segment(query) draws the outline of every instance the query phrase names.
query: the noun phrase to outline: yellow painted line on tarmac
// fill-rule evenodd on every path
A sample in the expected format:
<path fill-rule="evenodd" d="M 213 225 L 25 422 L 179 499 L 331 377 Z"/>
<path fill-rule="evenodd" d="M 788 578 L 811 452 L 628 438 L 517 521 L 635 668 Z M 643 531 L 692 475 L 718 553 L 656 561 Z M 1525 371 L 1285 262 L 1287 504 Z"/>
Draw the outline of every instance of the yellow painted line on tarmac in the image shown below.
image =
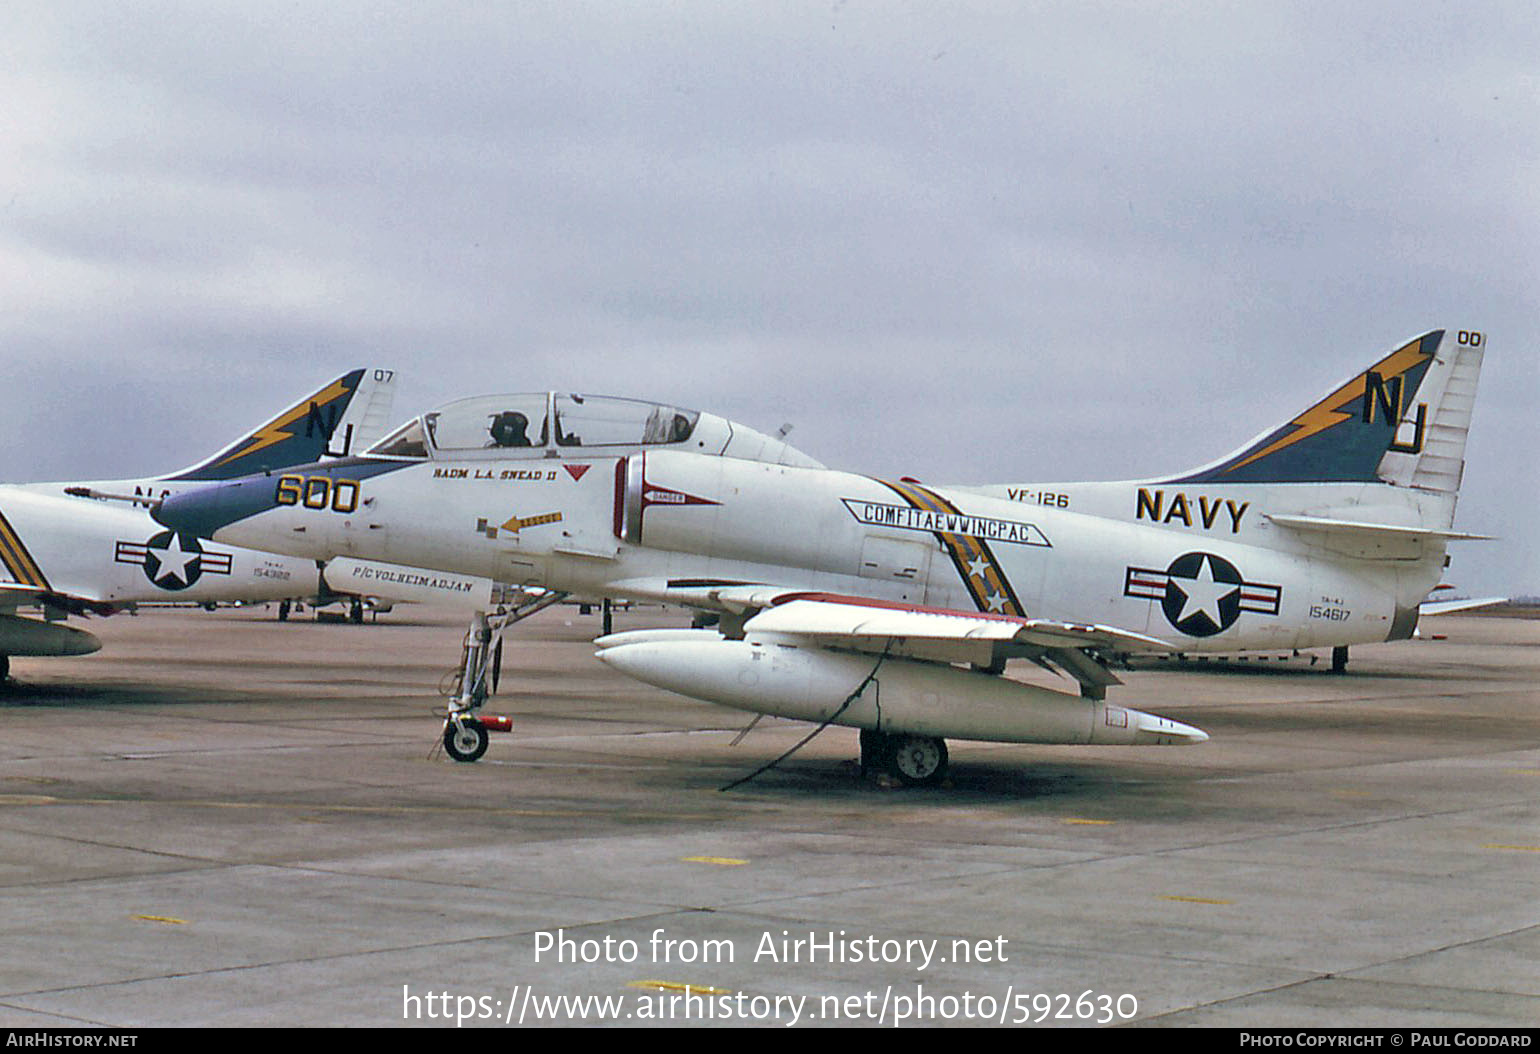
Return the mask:
<path fill-rule="evenodd" d="M 743 866 L 750 862 L 744 859 L 708 856 L 691 856 L 680 859 L 685 862 L 703 863 L 718 866 Z"/>
<path fill-rule="evenodd" d="M 1230 905 L 1234 902 L 1229 900 L 1177 895 L 1162 895 L 1159 899 L 1178 902 L 1211 905 Z"/>
<path fill-rule="evenodd" d="M 1061 822 L 1068 825 L 1087 825 L 1104 826 L 1113 825 L 1116 821 L 1081 818 L 1065 818 Z"/>
<path fill-rule="evenodd" d="M 1485 844 L 1480 847 L 1484 849 L 1535 852 L 1540 852 L 1540 846 L 1513 845 L 1497 844 Z"/>
<path fill-rule="evenodd" d="M 165 916 L 142 914 L 137 914 L 131 917 L 137 920 L 155 922 L 164 924 L 181 925 L 188 924 L 186 920 L 178 918 Z"/>
<path fill-rule="evenodd" d="M 647 979 L 633 981 L 628 983 L 627 987 L 708 996 L 733 994 L 733 990 L 682 982 Z"/>

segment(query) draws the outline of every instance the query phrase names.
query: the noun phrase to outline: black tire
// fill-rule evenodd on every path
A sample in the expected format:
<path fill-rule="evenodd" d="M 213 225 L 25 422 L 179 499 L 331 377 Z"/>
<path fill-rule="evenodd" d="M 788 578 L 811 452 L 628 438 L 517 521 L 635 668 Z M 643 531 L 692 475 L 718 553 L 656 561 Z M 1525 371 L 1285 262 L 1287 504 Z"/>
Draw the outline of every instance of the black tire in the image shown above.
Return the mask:
<path fill-rule="evenodd" d="M 890 773 L 893 769 L 893 737 L 878 731 L 869 729 L 862 729 L 859 735 L 861 772 L 863 776 L 871 776 L 881 773 Z"/>
<path fill-rule="evenodd" d="M 277 617 L 279 622 L 284 622 L 289 619 L 291 608 L 291 601 L 284 600 L 279 603 Z"/>
<path fill-rule="evenodd" d="M 445 728 L 443 742 L 446 753 L 455 761 L 465 763 L 475 762 L 486 753 L 489 742 L 489 734 L 483 725 L 474 719 L 468 719 L 458 724 L 451 722 Z"/>
<path fill-rule="evenodd" d="M 937 786 L 945 777 L 949 759 L 945 741 L 939 738 L 918 735 L 899 734 L 890 737 L 891 763 L 890 772 L 905 786 Z"/>
<path fill-rule="evenodd" d="M 349 615 L 350 619 L 353 624 L 362 624 L 363 620 L 364 610 L 362 599 L 355 598 L 351 601 Z"/>

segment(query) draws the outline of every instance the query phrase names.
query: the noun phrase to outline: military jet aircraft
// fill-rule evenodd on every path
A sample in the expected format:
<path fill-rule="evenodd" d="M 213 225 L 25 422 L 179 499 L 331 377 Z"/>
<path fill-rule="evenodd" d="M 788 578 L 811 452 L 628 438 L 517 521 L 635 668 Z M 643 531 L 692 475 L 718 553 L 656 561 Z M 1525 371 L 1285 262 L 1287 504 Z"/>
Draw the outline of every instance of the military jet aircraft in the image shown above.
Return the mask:
<path fill-rule="evenodd" d="M 598 639 L 600 660 L 653 685 L 740 709 L 862 729 L 863 762 L 911 783 L 934 783 L 946 769 L 945 737 L 1039 743 L 1188 744 L 1208 738 L 1198 729 L 1106 702 L 1106 688 L 1118 683 L 1105 656 L 1135 652 L 1202 653 L 1347 645 L 1410 637 L 1420 602 L 1438 581 L 1448 540 L 1473 537 L 1451 529 L 1484 338 L 1477 330 L 1435 330 L 1400 345 L 1302 411 L 1208 466 L 1150 481 L 1049 486 L 928 486 L 820 468 L 741 426 L 673 407 L 557 393 L 463 401 L 409 423 L 362 456 L 272 477 L 250 477 L 166 498 L 154 516 L 178 531 L 323 559 L 341 555 L 431 580 L 430 569 L 544 589 L 537 604 L 567 594 L 661 601 L 717 613 L 716 628 L 627 632 Z M 486 697 L 494 625 L 478 610 L 444 738 L 451 756 L 474 761 L 488 741 L 477 711 Z M 1069 693 L 1001 676 L 1008 658 L 1026 658 L 1079 682 Z"/>
<path fill-rule="evenodd" d="M 321 588 L 313 560 L 199 542 L 195 536 L 168 530 L 151 519 L 145 507 L 167 495 L 215 481 L 348 453 L 353 441 L 371 442 L 383 433 L 393 393 L 392 372 L 355 370 L 331 382 L 216 454 L 188 468 L 160 477 L 110 481 L 0 485 L 0 679 L 9 673 L 9 656 L 76 655 L 97 651 L 101 644 L 92 633 L 63 623 L 66 615 L 105 615 L 151 601 L 213 602 L 278 600 L 317 594 Z M 40 608 L 42 620 L 17 615 L 20 608 Z"/>

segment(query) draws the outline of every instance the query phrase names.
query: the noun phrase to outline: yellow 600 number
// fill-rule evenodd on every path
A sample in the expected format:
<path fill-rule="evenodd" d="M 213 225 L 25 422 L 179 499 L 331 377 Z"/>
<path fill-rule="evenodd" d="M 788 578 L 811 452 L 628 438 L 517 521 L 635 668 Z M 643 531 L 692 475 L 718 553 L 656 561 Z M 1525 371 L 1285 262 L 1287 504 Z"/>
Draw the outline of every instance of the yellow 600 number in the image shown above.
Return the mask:
<path fill-rule="evenodd" d="M 345 514 L 355 512 L 359 501 L 360 483 L 354 480 L 334 480 L 325 476 L 308 477 L 296 475 L 284 475 L 279 478 L 275 501 L 280 505 L 298 505 L 317 510 L 326 509 Z"/>

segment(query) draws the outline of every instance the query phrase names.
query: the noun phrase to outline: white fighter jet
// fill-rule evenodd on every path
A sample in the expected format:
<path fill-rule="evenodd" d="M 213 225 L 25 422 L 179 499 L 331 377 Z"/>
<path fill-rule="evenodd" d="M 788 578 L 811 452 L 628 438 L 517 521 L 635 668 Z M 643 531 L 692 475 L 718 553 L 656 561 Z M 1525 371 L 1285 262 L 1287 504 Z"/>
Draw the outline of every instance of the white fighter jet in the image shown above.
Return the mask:
<path fill-rule="evenodd" d="M 825 469 L 777 442 L 719 418 L 666 406 L 564 394 L 466 400 L 422 416 L 359 457 L 270 477 L 250 477 L 166 498 L 154 515 L 175 531 L 329 560 L 361 573 L 461 595 L 475 609 L 462 680 L 444 728 L 451 756 L 474 761 L 488 741 L 478 711 L 486 697 L 496 621 L 485 618 L 487 584 L 510 581 L 546 591 L 501 624 L 566 594 L 662 601 L 717 614 L 716 628 L 628 632 L 598 639 L 599 659 L 646 682 L 728 707 L 862 729 L 863 761 L 913 784 L 938 781 L 946 765 L 945 737 L 1040 743 L 1187 744 L 1208 738 L 1196 728 L 1108 703 L 1108 656 L 1130 653 L 1210 653 L 1348 645 L 1410 637 L 1421 601 L 1438 581 L 1448 540 L 1468 537 L 1452 527 L 1484 336 L 1476 330 L 1435 330 L 1402 344 L 1299 413 L 1211 464 L 1166 478 L 1126 483 L 936 487 Z M 1075 680 L 1069 692 L 1001 676 L 1009 658 L 1026 658 Z"/>
<path fill-rule="evenodd" d="M 145 507 L 169 495 L 220 480 L 346 454 L 354 441 L 370 442 L 382 435 L 394 390 L 391 371 L 357 369 L 333 381 L 203 462 L 166 476 L 128 480 L 0 485 L 0 679 L 8 674 L 10 656 L 81 655 L 100 649 L 95 635 L 62 622 L 69 615 L 107 615 L 146 602 L 252 602 L 314 595 L 321 590 L 314 560 L 200 542 L 196 536 L 169 530 L 151 519 Z M 42 619 L 19 616 L 19 609 L 40 609 Z"/>

